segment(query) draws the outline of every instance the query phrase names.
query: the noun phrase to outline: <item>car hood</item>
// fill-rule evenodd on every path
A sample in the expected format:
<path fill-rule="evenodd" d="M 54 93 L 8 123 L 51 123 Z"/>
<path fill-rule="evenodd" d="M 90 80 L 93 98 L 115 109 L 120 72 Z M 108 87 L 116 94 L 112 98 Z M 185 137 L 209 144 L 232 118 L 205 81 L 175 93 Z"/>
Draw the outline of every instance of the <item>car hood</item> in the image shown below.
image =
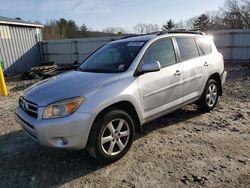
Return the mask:
<path fill-rule="evenodd" d="M 39 82 L 31 86 L 24 91 L 23 97 L 27 100 L 35 103 L 39 106 L 46 106 L 51 103 L 61 100 L 74 97 L 81 96 L 85 97 L 91 93 L 98 91 L 99 88 L 118 80 L 120 74 L 102 73 L 81 72 L 79 71 L 69 71 L 71 72 L 64 73 L 50 78 Z"/>

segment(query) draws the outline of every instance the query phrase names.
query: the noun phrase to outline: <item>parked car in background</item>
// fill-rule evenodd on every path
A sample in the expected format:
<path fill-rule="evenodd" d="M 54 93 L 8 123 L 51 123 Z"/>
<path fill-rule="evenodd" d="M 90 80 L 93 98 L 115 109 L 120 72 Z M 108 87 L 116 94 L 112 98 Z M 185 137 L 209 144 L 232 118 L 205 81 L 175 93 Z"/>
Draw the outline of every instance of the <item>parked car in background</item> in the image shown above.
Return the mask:
<path fill-rule="evenodd" d="M 132 145 L 134 134 L 142 130 L 142 125 L 159 117 L 174 111 L 190 103 L 196 103 L 200 110 L 209 111 L 216 106 L 218 99 L 222 94 L 223 86 L 227 74 L 224 68 L 223 56 L 217 50 L 211 37 L 198 32 L 179 32 L 162 32 L 141 36 L 126 38 L 112 42 L 100 48 L 84 61 L 77 70 L 68 72 L 42 81 L 26 89 L 20 98 L 16 113 L 17 120 L 26 132 L 36 141 L 45 146 L 67 149 L 76 149 L 80 150 L 86 148 L 90 154 L 98 160 L 105 163 L 117 160 L 126 154 Z"/>

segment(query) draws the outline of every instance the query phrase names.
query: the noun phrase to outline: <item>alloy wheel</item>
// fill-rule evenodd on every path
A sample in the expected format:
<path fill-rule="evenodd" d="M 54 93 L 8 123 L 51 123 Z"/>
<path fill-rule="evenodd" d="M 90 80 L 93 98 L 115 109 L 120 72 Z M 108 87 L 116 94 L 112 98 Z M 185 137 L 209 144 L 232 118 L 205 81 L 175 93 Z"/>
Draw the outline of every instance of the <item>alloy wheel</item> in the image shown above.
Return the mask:
<path fill-rule="evenodd" d="M 208 88 L 206 96 L 206 101 L 208 106 L 210 107 L 214 106 L 217 100 L 218 94 L 217 90 L 217 86 L 215 84 L 211 84 Z"/>
<path fill-rule="evenodd" d="M 130 129 L 128 124 L 124 119 L 120 118 L 116 119 L 115 119 L 108 123 L 106 127 L 104 128 L 102 133 L 101 136 L 101 147 L 105 154 L 112 156 L 119 154 L 120 152 L 124 150 L 124 149 L 128 143 L 130 135 Z"/>

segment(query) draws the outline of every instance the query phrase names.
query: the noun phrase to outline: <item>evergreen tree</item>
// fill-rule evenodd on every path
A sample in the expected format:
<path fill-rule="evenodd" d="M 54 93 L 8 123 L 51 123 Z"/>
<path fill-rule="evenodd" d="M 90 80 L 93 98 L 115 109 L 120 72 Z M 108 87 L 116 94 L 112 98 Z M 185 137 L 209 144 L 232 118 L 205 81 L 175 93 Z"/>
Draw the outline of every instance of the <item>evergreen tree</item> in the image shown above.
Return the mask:
<path fill-rule="evenodd" d="M 199 30 L 206 30 L 210 29 L 210 23 L 209 16 L 205 15 L 207 14 L 203 14 L 199 16 L 194 22 L 194 29 Z"/>
<path fill-rule="evenodd" d="M 173 20 L 171 18 L 170 20 L 166 21 L 168 22 L 162 27 L 167 30 L 173 30 L 171 29 L 175 28 L 176 25 L 175 24 Z"/>

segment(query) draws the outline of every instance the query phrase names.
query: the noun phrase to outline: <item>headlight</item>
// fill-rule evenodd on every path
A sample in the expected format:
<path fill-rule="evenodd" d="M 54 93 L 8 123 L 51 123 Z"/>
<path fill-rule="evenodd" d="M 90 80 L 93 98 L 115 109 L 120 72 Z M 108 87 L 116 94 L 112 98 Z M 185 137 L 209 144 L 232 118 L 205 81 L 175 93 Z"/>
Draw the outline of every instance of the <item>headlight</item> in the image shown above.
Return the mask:
<path fill-rule="evenodd" d="M 43 115 L 43 119 L 57 118 L 61 118 L 62 117 L 68 116 L 74 113 L 84 101 L 84 98 L 82 97 L 75 97 L 77 98 L 73 98 L 65 100 L 64 100 L 48 105 L 45 109 Z"/>

